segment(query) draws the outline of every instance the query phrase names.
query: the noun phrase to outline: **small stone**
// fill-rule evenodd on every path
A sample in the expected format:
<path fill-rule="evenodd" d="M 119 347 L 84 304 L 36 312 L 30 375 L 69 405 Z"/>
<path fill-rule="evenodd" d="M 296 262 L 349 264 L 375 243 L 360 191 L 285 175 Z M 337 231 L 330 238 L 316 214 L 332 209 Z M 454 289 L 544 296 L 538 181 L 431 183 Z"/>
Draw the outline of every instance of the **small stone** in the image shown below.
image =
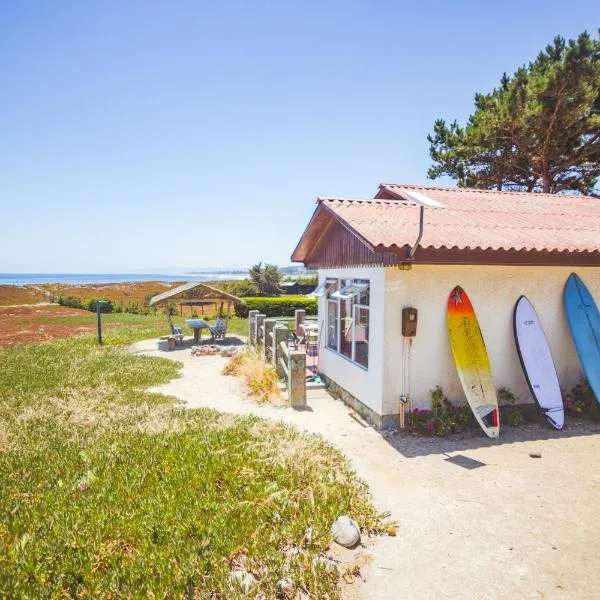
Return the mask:
<path fill-rule="evenodd" d="M 283 592 L 289 590 L 293 587 L 293 583 L 291 579 L 286 577 L 281 579 L 280 579 L 277 584 L 279 590 Z"/>
<path fill-rule="evenodd" d="M 240 585 L 241 588 L 247 591 L 256 583 L 256 579 L 253 574 L 240 569 L 238 570 L 231 571 L 230 575 L 230 579 L 234 582 Z"/>
<path fill-rule="evenodd" d="M 333 524 L 331 530 L 334 541 L 343 546 L 349 548 L 354 547 L 360 540 L 360 530 L 358 525 L 355 521 L 344 515 L 338 518 Z"/>
<path fill-rule="evenodd" d="M 541 458 L 542 456 L 541 452 L 530 452 L 529 455 L 530 457 L 535 458 Z"/>
<path fill-rule="evenodd" d="M 327 569 L 330 569 L 335 567 L 335 562 L 328 558 L 324 556 L 317 556 L 313 558 L 312 563 L 314 566 L 321 565 Z"/>

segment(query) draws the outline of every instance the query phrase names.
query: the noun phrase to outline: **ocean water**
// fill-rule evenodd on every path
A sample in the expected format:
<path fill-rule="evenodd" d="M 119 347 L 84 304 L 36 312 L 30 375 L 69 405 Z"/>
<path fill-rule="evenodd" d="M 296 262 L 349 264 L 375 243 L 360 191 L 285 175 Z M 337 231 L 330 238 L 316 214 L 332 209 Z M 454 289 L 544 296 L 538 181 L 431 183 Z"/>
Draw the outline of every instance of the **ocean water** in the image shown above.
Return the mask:
<path fill-rule="evenodd" d="M 180 282 L 230 280 L 246 278 L 249 274 L 238 271 L 232 272 L 220 271 L 191 274 L 178 274 L 174 275 L 156 274 L 100 274 L 96 273 L 82 274 L 56 273 L 49 274 L 45 273 L 36 274 L 28 273 L 0 273 L 0 285 L 25 285 L 34 284 L 57 283 L 76 285 L 89 284 L 103 284 L 133 282 L 160 281 L 165 282 Z"/>

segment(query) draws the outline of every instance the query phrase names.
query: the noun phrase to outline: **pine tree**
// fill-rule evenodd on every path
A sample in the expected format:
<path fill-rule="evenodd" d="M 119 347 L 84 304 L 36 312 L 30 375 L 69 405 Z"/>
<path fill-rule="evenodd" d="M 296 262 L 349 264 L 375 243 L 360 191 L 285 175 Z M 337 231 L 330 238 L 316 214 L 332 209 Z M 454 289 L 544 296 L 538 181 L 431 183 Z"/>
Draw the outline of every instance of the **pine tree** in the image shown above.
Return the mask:
<path fill-rule="evenodd" d="M 475 95 L 475 110 L 463 128 L 455 121 L 448 125 L 441 118 L 435 122 L 433 132 L 428 136 L 430 155 L 434 162 L 427 174 L 432 179 L 448 174 L 462 187 L 509 189 L 526 191 L 596 193 L 594 189 L 600 174 L 600 42 L 584 32 L 577 39 L 566 42 L 559 36 L 533 61 L 517 70 L 512 76 L 503 75 L 499 86 L 490 93 Z"/>
<path fill-rule="evenodd" d="M 263 266 L 262 262 L 252 265 L 249 271 L 252 280 L 258 289 L 259 295 L 270 296 L 274 296 L 280 294 L 281 291 L 280 286 L 282 276 L 277 266 L 272 264 L 266 264 Z"/>

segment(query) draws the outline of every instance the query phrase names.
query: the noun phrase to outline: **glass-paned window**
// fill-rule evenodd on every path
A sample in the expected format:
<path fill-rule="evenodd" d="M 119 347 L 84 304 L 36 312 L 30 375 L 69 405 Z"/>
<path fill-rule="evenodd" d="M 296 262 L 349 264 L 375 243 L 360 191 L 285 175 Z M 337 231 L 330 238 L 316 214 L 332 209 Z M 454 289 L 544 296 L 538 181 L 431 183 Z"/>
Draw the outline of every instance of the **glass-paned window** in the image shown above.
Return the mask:
<path fill-rule="evenodd" d="M 369 339 L 369 311 L 370 297 L 368 280 L 351 279 L 349 280 L 336 280 L 327 286 L 327 347 L 335 351 L 362 366 L 368 369 Z"/>
<path fill-rule="evenodd" d="M 369 306 L 370 300 L 370 289 L 368 280 L 356 280 L 356 284 L 362 284 L 359 293 L 355 298 L 355 303 L 365 306 Z"/>
<path fill-rule="evenodd" d="M 327 336 L 326 340 L 328 348 L 338 351 L 338 341 L 339 319 L 339 303 L 335 300 L 327 300 Z"/>
<path fill-rule="evenodd" d="M 337 282 L 337 280 L 331 278 L 327 278 L 312 291 L 309 295 L 317 297 L 321 297 L 325 295 L 329 290 L 329 288 L 334 286 Z"/>
<path fill-rule="evenodd" d="M 355 314 L 354 341 L 355 346 L 354 353 L 354 360 L 361 365 L 368 368 L 369 340 L 369 308 L 360 306 L 354 306 Z"/>
<path fill-rule="evenodd" d="M 344 300 L 340 300 L 340 345 L 339 352 L 343 355 L 352 359 L 353 318 L 352 309 L 352 297 Z"/>

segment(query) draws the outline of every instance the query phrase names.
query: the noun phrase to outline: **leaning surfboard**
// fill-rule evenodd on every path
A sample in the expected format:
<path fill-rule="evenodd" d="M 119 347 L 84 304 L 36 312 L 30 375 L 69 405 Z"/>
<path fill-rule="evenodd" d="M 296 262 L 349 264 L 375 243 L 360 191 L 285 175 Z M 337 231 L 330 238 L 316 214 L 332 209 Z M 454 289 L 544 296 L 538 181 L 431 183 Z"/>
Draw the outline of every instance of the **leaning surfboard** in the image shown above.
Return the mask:
<path fill-rule="evenodd" d="M 486 434 L 493 439 L 499 436 L 499 415 L 497 398 L 488 355 L 477 317 L 467 294 L 461 287 L 457 285 L 452 291 L 448 300 L 448 307 L 447 316 L 450 345 L 459 378 L 468 402 L 476 419 Z"/>
<path fill-rule="evenodd" d="M 565 284 L 564 293 L 565 309 L 570 332 L 580 361 L 588 381 L 599 403 L 600 403 L 600 314 L 597 306 L 589 291 L 577 274 L 572 273 Z"/>
<path fill-rule="evenodd" d="M 514 336 L 520 361 L 532 395 L 538 407 L 550 425 L 557 429 L 562 429 L 564 422 L 564 410 L 561 391 L 555 367 L 548 342 L 540 320 L 533 306 L 527 298 L 522 295 L 515 304 L 513 319 Z"/>

